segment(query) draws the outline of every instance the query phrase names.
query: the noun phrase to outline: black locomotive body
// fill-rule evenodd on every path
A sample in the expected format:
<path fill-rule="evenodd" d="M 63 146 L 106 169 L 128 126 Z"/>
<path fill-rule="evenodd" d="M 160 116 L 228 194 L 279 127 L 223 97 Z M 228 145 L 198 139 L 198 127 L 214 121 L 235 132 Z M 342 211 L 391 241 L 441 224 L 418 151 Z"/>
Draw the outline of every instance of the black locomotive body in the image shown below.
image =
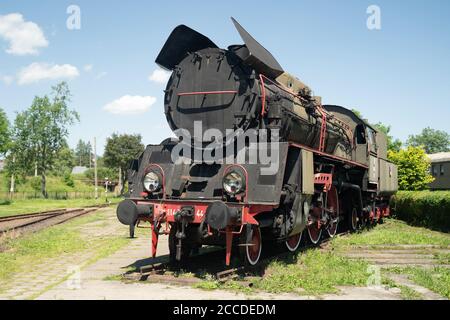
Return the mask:
<path fill-rule="evenodd" d="M 259 261 L 263 241 L 276 243 L 285 242 L 287 249 L 294 252 L 298 247 L 304 230 L 311 242 L 316 243 L 324 236 L 335 236 L 339 225 L 355 230 L 361 224 L 379 221 L 389 214 L 389 198 L 397 189 L 397 168 L 386 159 L 386 137 L 349 110 L 340 106 L 322 105 L 320 97 L 313 96 L 310 88 L 284 71 L 270 53 L 251 37 L 234 19 L 233 21 L 245 44 L 220 49 L 209 39 L 182 24 L 173 30 L 156 60 L 161 67 L 173 71 L 165 91 L 165 112 L 168 123 L 180 139 L 167 139 L 159 145 L 149 145 L 141 156 L 132 163 L 128 175 L 130 197 L 119 204 L 117 211 L 119 220 L 133 228 L 137 221 L 151 221 L 153 255 L 156 254 L 158 235 L 164 233 L 169 234 L 170 257 L 174 262 L 186 259 L 192 251 L 203 245 L 218 245 L 226 247 L 226 264 L 229 264 L 233 248 L 238 248 L 244 262 L 254 265 Z"/>

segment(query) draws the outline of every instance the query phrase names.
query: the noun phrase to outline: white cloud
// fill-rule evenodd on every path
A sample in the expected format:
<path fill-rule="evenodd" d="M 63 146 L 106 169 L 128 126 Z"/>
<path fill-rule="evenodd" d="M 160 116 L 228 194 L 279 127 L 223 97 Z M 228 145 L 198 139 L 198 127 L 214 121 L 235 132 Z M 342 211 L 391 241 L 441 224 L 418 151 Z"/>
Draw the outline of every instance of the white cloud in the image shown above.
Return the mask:
<path fill-rule="evenodd" d="M 92 71 L 93 67 L 93 66 L 92 64 L 88 64 L 84 66 L 83 69 L 85 72 L 88 72 Z"/>
<path fill-rule="evenodd" d="M 104 110 L 114 114 L 140 114 L 145 112 L 156 102 L 156 98 L 151 96 L 137 96 L 125 95 L 107 104 L 103 107 L 103 111 Z"/>
<path fill-rule="evenodd" d="M 171 73 L 162 69 L 158 68 L 160 69 L 155 69 L 150 75 L 148 79 L 153 82 L 165 84 L 169 79 L 171 75 Z"/>
<path fill-rule="evenodd" d="M 36 23 L 24 20 L 22 14 L 18 13 L 14 13 L 6 15 L 0 15 L 0 37 L 9 42 L 9 48 L 5 51 L 10 54 L 17 55 L 38 54 L 38 49 L 44 47 L 48 47 L 48 42 L 44 35 L 43 31 L 41 29 Z"/>
<path fill-rule="evenodd" d="M 79 70 L 74 66 L 69 64 L 57 65 L 54 64 L 52 65 L 45 63 L 37 63 L 35 62 L 24 68 L 18 73 L 18 83 L 21 85 L 33 83 L 42 80 L 67 79 L 72 79 L 79 76 Z"/>

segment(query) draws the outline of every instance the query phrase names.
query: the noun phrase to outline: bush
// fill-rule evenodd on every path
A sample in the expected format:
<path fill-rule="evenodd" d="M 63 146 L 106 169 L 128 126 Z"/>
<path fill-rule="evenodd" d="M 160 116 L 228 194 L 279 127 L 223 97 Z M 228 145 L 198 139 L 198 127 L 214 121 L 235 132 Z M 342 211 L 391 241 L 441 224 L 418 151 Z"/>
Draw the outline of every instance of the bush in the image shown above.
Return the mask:
<path fill-rule="evenodd" d="M 412 191 L 425 190 L 434 179 L 430 172 L 430 162 L 426 155 L 425 151 L 420 147 L 411 147 L 411 146 L 406 149 L 402 149 L 397 152 L 393 151 L 388 151 L 388 159 L 398 166 L 398 181 L 399 189 Z"/>
<path fill-rule="evenodd" d="M 397 218 L 414 225 L 427 227 L 429 228 L 446 232 L 450 232 L 450 191 L 400 191 L 391 199 L 391 207 L 394 208 L 394 213 Z"/>
<path fill-rule="evenodd" d="M 75 183 L 71 174 L 69 173 L 65 173 L 63 178 L 66 185 L 72 188 L 75 186 Z"/>
<path fill-rule="evenodd" d="M 32 189 L 33 190 L 38 192 L 41 191 L 41 177 L 37 176 L 33 177 L 32 176 L 29 180 L 29 183 Z"/>
<path fill-rule="evenodd" d="M 0 199 L 0 205 L 9 205 L 13 202 L 11 200 L 7 199 Z"/>

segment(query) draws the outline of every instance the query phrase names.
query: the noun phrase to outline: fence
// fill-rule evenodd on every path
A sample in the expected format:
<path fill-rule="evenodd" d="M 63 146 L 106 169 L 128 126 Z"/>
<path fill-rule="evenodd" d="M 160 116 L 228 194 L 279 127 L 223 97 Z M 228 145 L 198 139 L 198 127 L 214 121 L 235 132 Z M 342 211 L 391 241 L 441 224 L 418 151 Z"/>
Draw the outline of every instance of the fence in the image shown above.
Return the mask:
<path fill-rule="evenodd" d="M 71 199 L 95 199 L 95 192 L 65 192 L 61 191 L 59 192 L 48 192 L 48 199 L 60 200 Z M 20 200 L 33 199 L 37 199 L 44 198 L 41 192 L 16 192 L 12 193 L 8 192 L 0 192 L 0 199 Z M 104 196 L 104 191 L 99 189 L 98 194 L 99 198 L 100 197 Z M 112 193 L 108 193 L 109 196 L 113 196 L 116 194 Z"/>

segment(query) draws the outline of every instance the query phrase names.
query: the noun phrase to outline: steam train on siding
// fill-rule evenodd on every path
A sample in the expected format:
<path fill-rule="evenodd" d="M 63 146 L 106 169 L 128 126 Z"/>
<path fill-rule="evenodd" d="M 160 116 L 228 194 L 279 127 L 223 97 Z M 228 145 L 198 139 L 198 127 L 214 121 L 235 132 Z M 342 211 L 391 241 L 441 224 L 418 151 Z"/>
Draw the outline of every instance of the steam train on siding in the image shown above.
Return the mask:
<path fill-rule="evenodd" d="M 325 236 L 334 237 L 340 224 L 354 231 L 361 225 L 378 221 L 390 214 L 389 199 L 397 191 L 397 167 L 387 160 L 387 140 L 385 136 L 350 110 L 338 105 L 322 105 L 320 97 L 313 95 L 309 87 L 282 69 L 271 53 L 264 48 L 236 21 L 232 20 L 244 43 L 220 49 L 208 38 L 182 24 L 173 30 L 156 59 L 158 65 L 172 72 L 165 91 L 164 104 L 167 121 L 173 131 L 186 133 L 182 140 L 167 139 L 158 145 L 148 145 L 139 158 L 133 161 L 128 172 L 129 197 L 120 203 L 117 209 L 118 220 L 133 228 L 137 221 L 150 221 L 152 233 L 152 256 L 156 255 L 158 235 L 168 234 L 171 262 L 187 260 L 192 251 L 204 245 L 216 245 L 226 247 L 225 263 L 229 266 L 232 253 L 238 253 L 245 264 L 258 264 L 263 244 L 284 243 L 288 251 L 296 251 L 304 234 L 315 245 Z M 267 172 L 267 163 L 260 160 L 242 163 L 239 159 L 240 155 L 249 156 L 255 146 L 277 154 L 277 166 L 275 172 Z M 197 159 L 192 155 L 206 150 L 212 144 L 223 150 L 221 161 L 210 162 Z M 203 130 L 212 129 L 224 136 L 221 141 L 212 136 L 202 141 L 196 140 L 195 125 L 201 123 Z M 257 140 L 244 139 L 244 143 L 236 143 L 239 134 L 264 132 L 264 136 L 257 134 Z M 181 143 L 184 151 L 173 157 Z M 231 152 L 225 153 L 228 146 L 234 146 Z"/>

